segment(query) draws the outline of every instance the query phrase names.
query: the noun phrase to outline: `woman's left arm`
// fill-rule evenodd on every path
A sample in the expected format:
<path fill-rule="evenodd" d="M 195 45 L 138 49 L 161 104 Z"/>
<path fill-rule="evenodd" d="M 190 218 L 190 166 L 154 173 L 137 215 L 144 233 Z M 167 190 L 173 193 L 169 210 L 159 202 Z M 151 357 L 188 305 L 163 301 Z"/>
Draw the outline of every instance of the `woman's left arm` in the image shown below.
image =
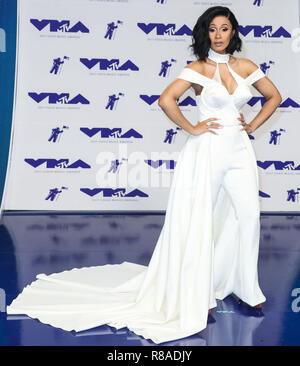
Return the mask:
<path fill-rule="evenodd" d="M 255 117 L 249 124 L 245 123 L 243 115 L 241 114 L 242 118 L 241 120 L 243 125 L 243 129 L 250 133 L 257 129 L 261 125 L 273 114 L 282 101 L 282 98 L 278 90 L 272 81 L 267 77 L 263 77 L 252 84 L 266 99 L 266 101 L 263 106 L 259 112 Z M 247 59 L 249 68 L 251 73 L 257 69 L 257 65 L 251 61 Z"/>

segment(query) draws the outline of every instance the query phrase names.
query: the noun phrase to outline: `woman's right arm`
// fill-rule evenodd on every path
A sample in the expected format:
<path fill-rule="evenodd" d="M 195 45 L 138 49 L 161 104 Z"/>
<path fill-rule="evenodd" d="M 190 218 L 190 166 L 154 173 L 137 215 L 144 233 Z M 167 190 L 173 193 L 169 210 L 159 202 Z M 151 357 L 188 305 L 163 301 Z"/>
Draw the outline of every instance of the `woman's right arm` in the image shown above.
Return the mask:
<path fill-rule="evenodd" d="M 212 122 L 208 127 L 206 124 L 207 121 L 213 121 L 218 118 L 209 118 L 202 122 L 198 122 L 196 126 L 192 125 L 184 116 L 178 106 L 177 101 L 183 93 L 191 87 L 192 83 L 186 80 L 180 79 L 176 79 L 165 89 L 158 100 L 158 104 L 164 112 L 175 124 L 179 126 L 187 132 L 194 135 L 198 135 L 204 132 L 208 131 L 216 133 L 208 128 L 218 128 L 221 126 L 217 123 Z"/>
<path fill-rule="evenodd" d="M 174 123 L 182 128 L 189 133 L 193 133 L 194 126 L 185 118 L 178 106 L 177 101 L 183 93 L 191 87 L 192 83 L 188 81 L 181 79 L 176 79 L 165 89 L 158 100 L 158 104 L 164 112 Z"/>

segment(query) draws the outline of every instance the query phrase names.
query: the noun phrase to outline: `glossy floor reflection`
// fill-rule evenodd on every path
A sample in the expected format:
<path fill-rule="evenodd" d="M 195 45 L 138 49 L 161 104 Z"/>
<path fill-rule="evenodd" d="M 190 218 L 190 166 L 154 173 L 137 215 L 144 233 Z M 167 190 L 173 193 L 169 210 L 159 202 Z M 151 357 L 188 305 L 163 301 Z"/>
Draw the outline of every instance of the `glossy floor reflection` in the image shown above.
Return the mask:
<path fill-rule="evenodd" d="M 153 341 L 148 341 L 124 328 L 117 331 L 106 325 L 78 333 L 65 331 L 46 325 L 25 316 L 7 316 L 5 312 L 5 304 L 9 304 L 27 284 L 31 283 L 39 273 L 48 274 L 78 267 L 119 263 L 126 261 L 147 265 L 153 251 L 164 221 L 164 215 L 126 215 L 122 214 L 62 215 L 20 215 L 3 215 L 0 227 L 0 345 L 124 345 L 154 345 Z M 300 345 L 299 329 L 300 325 L 300 216 L 261 216 L 261 240 L 259 262 L 259 275 L 261 287 L 267 299 L 263 311 L 249 309 L 247 305 L 238 303 L 234 296 L 229 296 L 218 304 L 209 317 L 207 328 L 194 336 L 160 345 L 196 345 Z"/>

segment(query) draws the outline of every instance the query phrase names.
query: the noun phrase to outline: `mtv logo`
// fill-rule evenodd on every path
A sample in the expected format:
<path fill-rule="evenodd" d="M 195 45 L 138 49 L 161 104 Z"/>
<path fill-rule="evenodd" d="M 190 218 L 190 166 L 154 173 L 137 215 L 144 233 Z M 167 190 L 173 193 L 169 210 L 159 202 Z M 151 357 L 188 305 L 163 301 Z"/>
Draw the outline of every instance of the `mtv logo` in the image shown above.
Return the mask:
<path fill-rule="evenodd" d="M 148 34 L 154 31 L 155 32 L 156 30 L 156 35 L 166 35 L 166 34 L 170 36 L 185 36 L 183 35 L 191 36 L 192 34 L 192 30 L 186 25 L 181 26 L 177 31 L 176 28 L 176 24 L 174 23 L 165 24 L 161 23 L 149 23 L 147 24 L 145 23 L 140 22 L 136 25 L 146 34 Z"/>
<path fill-rule="evenodd" d="M 284 28 L 281 26 L 273 32 L 273 27 L 270 25 L 261 26 L 259 25 L 247 25 L 245 26 L 239 25 L 239 30 L 238 28 L 239 33 L 246 37 L 248 34 L 253 33 L 254 37 L 257 38 L 265 37 L 280 38 L 280 37 L 287 38 L 291 38 L 291 34 Z"/>
<path fill-rule="evenodd" d="M 31 25 L 32 23 L 34 27 L 40 31 L 44 30 L 48 25 L 49 27 L 50 32 L 68 32 L 75 33 L 79 32 L 84 33 L 89 33 L 89 29 L 81 22 L 80 21 L 75 24 L 76 25 L 70 26 L 70 20 L 66 20 L 46 19 L 30 19 Z"/>

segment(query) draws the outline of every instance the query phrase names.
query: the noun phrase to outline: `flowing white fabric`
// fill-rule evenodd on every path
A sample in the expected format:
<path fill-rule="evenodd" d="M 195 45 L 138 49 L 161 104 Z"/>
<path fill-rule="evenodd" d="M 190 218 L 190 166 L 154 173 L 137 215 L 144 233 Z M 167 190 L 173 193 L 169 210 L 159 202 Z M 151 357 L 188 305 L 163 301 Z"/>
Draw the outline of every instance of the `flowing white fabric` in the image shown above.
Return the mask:
<path fill-rule="evenodd" d="M 156 343 L 160 343 L 190 336 L 206 328 L 209 309 L 217 306 L 216 299 L 222 299 L 233 293 L 252 306 L 259 304 L 266 300 L 259 287 L 256 274 L 257 268 L 252 269 L 253 277 L 247 279 L 247 267 L 241 270 L 239 259 L 243 254 L 240 250 L 240 226 L 232 204 L 225 190 L 221 186 L 215 206 L 212 201 L 211 150 L 215 135 L 208 132 L 197 136 L 189 135 L 179 155 L 170 189 L 164 224 L 148 266 L 127 262 L 118 264 L 75 269 L 49 275 L 39 274 L 36 281 L 24 288 L 23 292 L 7 307 L 7 314 L 25 314 L 42 322 L 69 331 L 81 331 L 106 324 L 118 329 L 126 327 L 137 334 Z M 244 79 L 231 69 L 226 59 L 216 57 L 210 49 L 210 58 L 217 62 L 215 75 L 211 79 L 185 66 L 178 78 L 201 85 L 203 89 L 201 95 L 196 97 L 200 121 L 212 117 L 219 117 L 226 128 L 237 127 L 240 108 L 247 102 L 252 95 L 249 86 L 259 79 L 265 76 L 259 68 Z M 218 63 L 224 61 L 238 85 L 233 94 L 229 93 L 221 81 Z M 239 132 L 247 149 L 247 158 L 256 182 L 256 188 L 258 193 L 258 176 L 255 155 L 246 131 Z M 252 264 L 257 259 L 258 241 L 254 245 Z M 256 200 L 255 194 L 251 199 Z"/>

